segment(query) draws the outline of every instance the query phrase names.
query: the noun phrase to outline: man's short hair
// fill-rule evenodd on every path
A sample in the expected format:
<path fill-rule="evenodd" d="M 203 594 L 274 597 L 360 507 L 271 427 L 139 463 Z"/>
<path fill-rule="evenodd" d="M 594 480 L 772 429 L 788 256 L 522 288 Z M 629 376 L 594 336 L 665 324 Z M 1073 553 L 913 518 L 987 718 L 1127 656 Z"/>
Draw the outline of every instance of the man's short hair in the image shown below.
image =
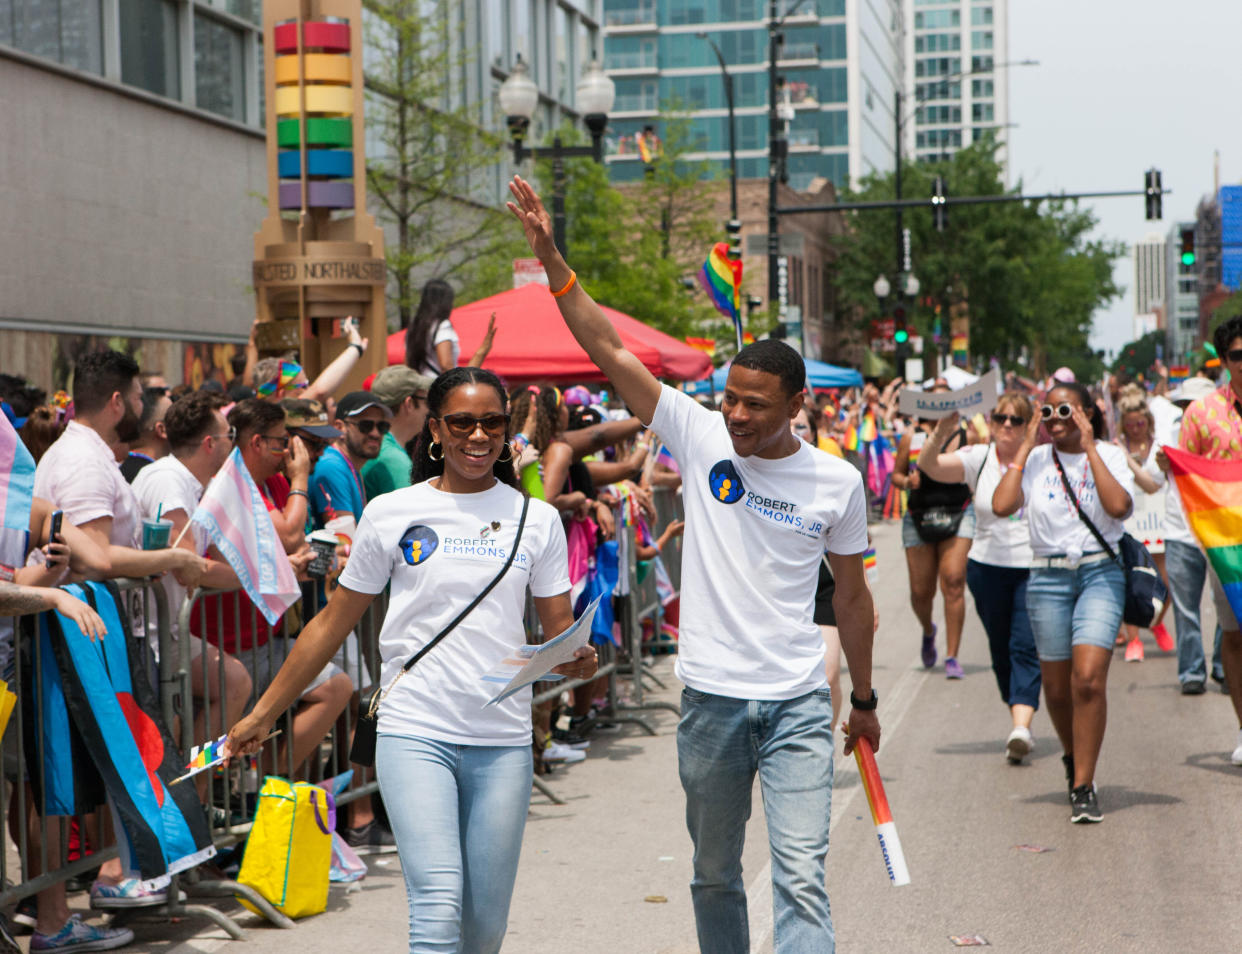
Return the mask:
<path fill-rule="evenodd" d="M 241 446 L 255 434 L 262 434 L 285 421 L 285 411 L 280 405 L 255 398 L 249 398 L 236 404 L 228 414 L 228 423 L 236 429 L 236 445 Z"/>
<path fill-rule="evenodd" d="M 144 432 L 152 428 L 157 422 L 156 418 L 162 399 L 167 396 L 162 390 L 158 389 L 144 389 L 142 396 L 142 411 L 140 419 L 140 427 Z"/>
<path fill-rule="evenodd" d="M 1217 355 L 1223 362 L 1226 358 L 1226 352 L 1231 341 L 1242 336 L 1242 315 L 1236 315 L 1221 323 L 1213 332 L 1213 339 Z"/>
<path fill-rule="evenodd" d="M 215 412 L 226 405 L 225 399 L 220 395 L 199 390 L 172 404 L 164 418 L 165 431 L 173 454 L 192 450 L 213 428 L 215 421 Z"/>
<path fill-rule="evenodd" d="M 130 389 L 135 378 L 139 376 L 140 370 L 138 363 L 130 356 L 116 350 L 107 350 L 88 354 L 79 359 L 75 367 L 73 387 L 73 400 L 76 412 L 88 414 L 101 410 L 108 402 L 113 394 L 119 392 L 123 394 Z"/>
<path fill-rule="evenodd" d="M 779 377 L 786 396 L 790 397 L 804 390 L 806 383 L 805 363 L 796 350 L 781 341 L 773 339 L 765 339 L 745 347 L 733 358 L 733 365 L 769 373 Z"/>

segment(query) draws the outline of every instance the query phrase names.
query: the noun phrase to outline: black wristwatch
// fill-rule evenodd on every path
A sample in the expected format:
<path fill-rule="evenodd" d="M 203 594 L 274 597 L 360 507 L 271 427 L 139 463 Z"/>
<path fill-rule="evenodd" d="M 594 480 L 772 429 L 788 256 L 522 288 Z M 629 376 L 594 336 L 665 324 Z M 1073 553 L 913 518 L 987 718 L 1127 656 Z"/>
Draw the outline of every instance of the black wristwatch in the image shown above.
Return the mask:
<path fill-rule="evenodd" d="M 859 700 L 851 689 L 850 696 L 849 695 L 851 706 L 855 709 L 862 711 L 875 711 L 878 705 L 878 695 L 873 687 L 868 700 Z"/>

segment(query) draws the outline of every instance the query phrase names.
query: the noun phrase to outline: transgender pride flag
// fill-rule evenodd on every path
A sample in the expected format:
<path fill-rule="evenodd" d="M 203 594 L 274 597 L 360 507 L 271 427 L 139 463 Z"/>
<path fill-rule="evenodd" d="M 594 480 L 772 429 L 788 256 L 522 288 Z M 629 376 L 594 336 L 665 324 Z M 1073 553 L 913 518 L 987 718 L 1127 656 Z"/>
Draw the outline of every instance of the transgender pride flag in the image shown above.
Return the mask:
<path fill-rule="evenodd" d="M 0 527 L 24 533 L 28 531 L 33 493 L 35 466 L 34 460 L 5 415 L 0 414 Z"/>
<path fill-rule="evenodd" d="M 191 518 L 191 522 L 201 526 L 233 569 L 246 593 L 270 625 L 275 625 L 287 608 L 299 598 L 300 591 L 293 568 L 279 540 L 263 499 L 248 471 L 238 448 L 234 448 L 228 459 L 210 482 Z"/>

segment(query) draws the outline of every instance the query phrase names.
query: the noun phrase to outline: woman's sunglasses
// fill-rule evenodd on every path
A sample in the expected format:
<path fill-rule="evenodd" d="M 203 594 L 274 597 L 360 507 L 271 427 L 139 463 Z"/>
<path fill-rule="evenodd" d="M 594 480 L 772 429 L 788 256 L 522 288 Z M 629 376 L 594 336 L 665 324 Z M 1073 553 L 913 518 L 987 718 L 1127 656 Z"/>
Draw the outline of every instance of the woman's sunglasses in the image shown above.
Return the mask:
<path fill-rule="evenodd" d="M 356 427 L 362 435 L 369 435 L 373 430 L 377 430 L 381 436 L 388 434 L 391 429 L 391 422 L 384 420 L 371 420 L 367 419 L 358 421 L 350 420 L 348 422 Z"/>
<path fill-rule="evenodd" d="M 1040 414 L 1042 421 L 1048 421 L 1052 420 L 1054 416 L 1060 419 L 1068 419 L 1072 416 L 1074 409 L 1073 405 L 1065 402 L 1055 406 L 1046 404 L 1041 407 Z"/>
<path fill-rule="evenodd" d="M 1018 415 L 1011 415 L 1000 413 L 993 413 L 991 416 L 991 421 L 999 426 L 1008 425 L 1017 428 L 1023 426 L 1027 423 L 1027 419 Z"/>
<path fill-rule="evenodd" d="M 454 436 L 461 437 L 470 437 L 480 426 L 488 436 L 504 436 L 510 417 L 506 414 L 491 414 L 480 418 L 469 414 L 461 413 L 443 416 L 439 418 Z"/>

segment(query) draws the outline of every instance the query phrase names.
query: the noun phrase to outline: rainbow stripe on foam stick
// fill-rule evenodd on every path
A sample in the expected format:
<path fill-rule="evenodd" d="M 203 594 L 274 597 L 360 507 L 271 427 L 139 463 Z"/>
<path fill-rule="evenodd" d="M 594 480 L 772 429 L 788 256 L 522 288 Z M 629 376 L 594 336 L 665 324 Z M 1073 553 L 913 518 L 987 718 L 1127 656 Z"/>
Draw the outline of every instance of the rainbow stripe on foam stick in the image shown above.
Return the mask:
<path fill-rule="evenodd" d="M 858 738 L 853 749 L 868 800 L 885 864 L 891 882 L 895 887 L 910 884 L 910 877 L 897 831 L 891 812 L 872 748 L 866 739 Z"/>

